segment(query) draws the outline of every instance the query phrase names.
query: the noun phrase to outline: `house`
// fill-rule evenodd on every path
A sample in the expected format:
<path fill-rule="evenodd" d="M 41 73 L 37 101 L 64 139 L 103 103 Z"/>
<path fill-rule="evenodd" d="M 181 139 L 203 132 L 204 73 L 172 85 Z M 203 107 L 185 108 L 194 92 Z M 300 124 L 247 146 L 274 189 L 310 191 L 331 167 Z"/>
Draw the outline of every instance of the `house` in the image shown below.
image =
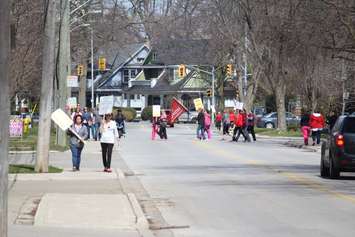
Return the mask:
<path fill-rule="evenodd" d="M 207 46 L 207 41 L 190 41 L 190 44 L 179 41 L 185 56 L 181 56 L 173 45 L 166 44 L 163 46 L 156 45 L 152 47 L 146 43 L 128 45 L 119 49 L 117 53 L 108 60 L 111 65 L 111 69 L 104 74 L 96 78 L 94 83 L 96 102 L 98 102 L 101 96 L 114 95 L 116 107 L 130 107 L 140 111 L 147 106 L 159 104 L 165 108 L 169 107 L 172 98 L 176 97 L 182 101 L 187 108 L 194 109 L 193 99 L 205 95 L 207 89 L 211 88 L 211 74 L 204 72 L 212 70 L 207 63 L 209 59 L 203 56 Z M 186 64 L 186 77 L 180 78 L 178 74 L 178 68 L 180 64 Z M 90 97 L 88 92 L 88 98 Z"/>

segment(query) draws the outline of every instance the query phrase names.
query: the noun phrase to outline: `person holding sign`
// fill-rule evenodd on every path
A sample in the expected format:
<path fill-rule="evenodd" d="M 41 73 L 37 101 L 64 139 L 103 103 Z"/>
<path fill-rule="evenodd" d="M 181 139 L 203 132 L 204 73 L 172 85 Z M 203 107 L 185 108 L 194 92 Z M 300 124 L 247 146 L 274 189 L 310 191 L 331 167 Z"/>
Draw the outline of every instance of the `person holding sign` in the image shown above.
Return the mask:
<path fill-rule="evenodd" d="M 118 142 L 118 137 L 119 137 L 117 128 L 116 123 L 116 122 L 112 120 L 112 115 L 110 112 L 109 114 L 105 114 L 104 118 L 101 124 L 100 131 L 101 137 L 100 139 L 102 151 L 102 156 L 104 168 L 104 172 L 112 172 L 111 167 L 111 163 L 112 153 L 115 141 L 116 139 Z"/>
<path fill-rule="evenodd" d="M 87 128 L 83 125 L 83 121 L 82 116 L 78 114 L 74 118 L 74 124 L 72 125 L 70 130 L 68 130 L 68 134 L 70 137 L 69 141 L 70 147 L 72 153 L 72 157 L 73 171 L 79 171 L 80 169 L 81 157 L 81 153 L 83 149 L 84 145 L 83 140 L 84 140 L 88 137 L 88 133 Z M 83 139 L 78 139 L 78 135 L 82 138 Z M 76 134 L 73 134 L 75 130 Z"/>

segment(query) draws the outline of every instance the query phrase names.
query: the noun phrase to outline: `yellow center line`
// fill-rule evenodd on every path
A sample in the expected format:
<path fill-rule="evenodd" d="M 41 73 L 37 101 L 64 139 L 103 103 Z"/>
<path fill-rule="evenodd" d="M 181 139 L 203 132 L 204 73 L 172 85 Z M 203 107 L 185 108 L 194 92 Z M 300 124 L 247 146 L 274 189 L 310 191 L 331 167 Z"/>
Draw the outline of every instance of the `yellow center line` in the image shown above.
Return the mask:
<path fill-rule="evenodd" d="M 236 159 L 242 161 L 246 164 L 253 166 L 271 170 L 280 175 L 287 178 L 293 182 L 307 187 L 311 189 L 319 191 L 327 194 L 336 198 L 351 202 L 355 204 L 355 197 L 350 195 L 344 194 L 330 189 L 325 185 L 307 178 L 306 176 L 291 172 L 287 172 L 281 171 L 272 167 L 267 164 L 260 161 L 248 159 L 243 159 L 239 157 L 220 149 L 216 147 L 211 147 L 211 143 L 207 143 L 195 141 L 192 143 L 203 148 L 209 150 L 218 155 L 228 158 L 236 160 Z"/>

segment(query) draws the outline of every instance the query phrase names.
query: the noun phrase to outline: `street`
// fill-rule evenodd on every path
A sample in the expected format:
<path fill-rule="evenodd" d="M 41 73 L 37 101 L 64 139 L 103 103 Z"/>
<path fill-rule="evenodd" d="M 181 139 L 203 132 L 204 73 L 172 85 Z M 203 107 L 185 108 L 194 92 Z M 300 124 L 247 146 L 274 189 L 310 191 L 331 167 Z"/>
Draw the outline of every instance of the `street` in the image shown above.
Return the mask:
<path fill-rule="evenodd" d="M 174 128 L 168 129 L 168 141 L 150 140 L 150 126 L 144 123 L 129 124 L 127 137 L 123 140 L 119 153 L 129 168 L 136 176 L 129 175 L 127 180 L 137 177 L 159 210 L 166 223 L 165 229 L 169 229 L 175 237 L 188 236 L 249 236 L 346 236 L 353 236 L 355 229 L 353 215 L 355 208 L 354 176 L 344 176 L 339 180 L 322 179 L 319 175 L 319 166 L 320 154 L 299 149 L 286 147 L 276 143 L 271 139 L 265 139 L 252 143 L 222 141 L 215 135 L 211 141 L 200 141 L 195 138 L 195 127 L 191 125 L 178 125 Z M 137 197 L 144 209 L 144 199 Z"/>

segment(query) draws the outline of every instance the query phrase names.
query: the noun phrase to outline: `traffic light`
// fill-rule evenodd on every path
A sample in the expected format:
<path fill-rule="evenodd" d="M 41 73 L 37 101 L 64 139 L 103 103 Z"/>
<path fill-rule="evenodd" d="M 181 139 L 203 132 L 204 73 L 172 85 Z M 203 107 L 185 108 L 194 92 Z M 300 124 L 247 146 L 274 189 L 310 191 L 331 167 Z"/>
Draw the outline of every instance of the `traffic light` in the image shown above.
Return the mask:
<path fill-rule="evenodd" d="M 180 64 L 182 65 L 179 65 L 178 72 L 179 77 L 182 78 L 186 76 L 186 66 L 184 64 Z"/>
<path fill-rule="evenodd" d="M 101 71 L 105 71 L 106 69 L 106 58 L 102 57 L 100 57 L 99 60 L 99 70 Z"/>
<path fill-rule="evenodd" d="M 233 74 L 233 65 L 231 64 L 227 64 L 227 66 L 226 71 L 228 76 L 232 76 Z"/>
<path fill-rule="evenodd" d="M 80 64 L 77 66 L 77 75 L 79 76 L 83 76 L 84 74 L 84 65 Z"/>
<path fill-rule="evenodd" d="M 210 97 L 212 96 L 212 90 L 210 89 L 209 88 L 206 92 L 207 96 Z"/>

